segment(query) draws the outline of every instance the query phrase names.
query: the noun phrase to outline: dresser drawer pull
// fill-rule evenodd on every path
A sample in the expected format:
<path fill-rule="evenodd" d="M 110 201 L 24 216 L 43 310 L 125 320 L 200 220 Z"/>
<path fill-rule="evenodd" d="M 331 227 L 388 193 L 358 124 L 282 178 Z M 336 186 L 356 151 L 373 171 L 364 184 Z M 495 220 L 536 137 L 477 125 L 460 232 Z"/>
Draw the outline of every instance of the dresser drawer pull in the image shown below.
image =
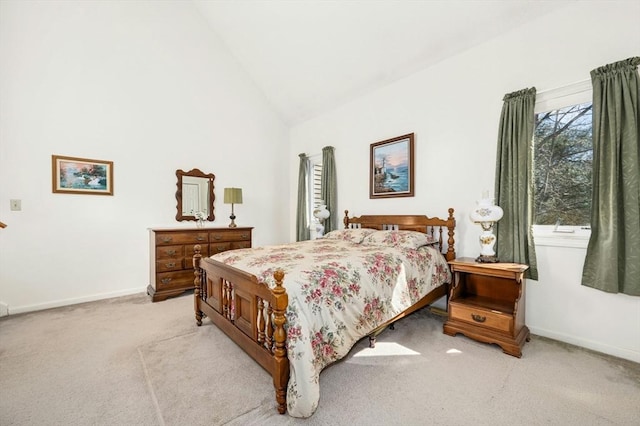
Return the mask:
<path fill-rule="evenodd" d="M 172 262 L 173 263 L 169 263 L 165 264 L 166 267 L 171 268 L 175 267 L 176 264 Z"/>
<path fill-rule="evenodd" d="M 477 322 L 481 323 L 485 322 L 486 318 L 487 317 L 476 314 L 471 314 L 472 319 Z"/>
<path fill-rule="evenodd" d="M 248 234 L 241 234 L 241 238 L 244 239 L 248 239 Z"/>
<path fill-rule="evenodd" d="M 177 253 L 176 250 L 168 250 L 165 252 L 169 255 L 175 255 Z"/>
<path fill-rule="evenodd" d="M 213 239 L 214 238 L 216 240 L 220 240 L 223 238 L 219 235 L 214 235 Z"/>
<path fill-rule="evenodd" d="M 173 280 L 170 278 L 165 278 L 161 279 L 161 281 L 163 284 L 167 284 L 171 282 Z"/>
<path fill-rule="evenodd" d="M 162 241 L 165 243 L 171 242 L 173 238 L 169 236 L 163 236 L 165 237 L 161 237 Z"/>
<path fill-rule="evenodd" d="M 206 239 L 202 236 L 198 235 L 196 238 L 197 241 L 203 241 Z"/>
<path fill-rule="evenodd" d="M 217 251 L 220 252 L 222 252 L 226 250 L 226 248 L 222 247 L 217 247 Z"/>

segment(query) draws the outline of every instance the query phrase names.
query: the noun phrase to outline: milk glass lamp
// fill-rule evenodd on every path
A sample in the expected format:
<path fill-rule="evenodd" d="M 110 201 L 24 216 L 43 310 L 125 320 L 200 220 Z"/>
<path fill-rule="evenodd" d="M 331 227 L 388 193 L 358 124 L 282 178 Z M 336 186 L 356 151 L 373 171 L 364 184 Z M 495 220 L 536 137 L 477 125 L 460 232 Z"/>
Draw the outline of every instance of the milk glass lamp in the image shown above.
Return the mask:
<path fill-rule="evenodd" d="M 494 224 L 503 217 L 503 209 L 493 203 L 493 199 L 489 198 L 487 192 L 485 192 L 482 199 L 478 201 L 476 207 L 471 211 L 470 216 L 471 220 L 481 226 L 483 231 L 479 238 L 481 249 L 480 256 L 476 258 L 476 262 L 489 263 L 495 263 L 499 261 L 494 250 L 496 241 L 496 237 L 493 233 Z"/>
<path fill-rule="evenodd" d="M 326 208 L 326 204 L 324 204 L 324 200 L 321 200 L 317 208 L 313 212 L 313 216 L 317 219 L 318 223 L 316 225 L 316 235 L 319 237 L 323 236 L 324 232 L 324 226 L 323 224 L 326 219 L 330 217 L 330 212 Z"/>
<path fill-rule="evenodd" d="M 224 204 L 231 204 L 232 207 L 230 216 L 231 222 L 228 227 L 234 228 L 238 226 L 235 223 L 234 204 L 242 204 L 243 199 L 242 198 L 242 188 L 224 188 Z"/>

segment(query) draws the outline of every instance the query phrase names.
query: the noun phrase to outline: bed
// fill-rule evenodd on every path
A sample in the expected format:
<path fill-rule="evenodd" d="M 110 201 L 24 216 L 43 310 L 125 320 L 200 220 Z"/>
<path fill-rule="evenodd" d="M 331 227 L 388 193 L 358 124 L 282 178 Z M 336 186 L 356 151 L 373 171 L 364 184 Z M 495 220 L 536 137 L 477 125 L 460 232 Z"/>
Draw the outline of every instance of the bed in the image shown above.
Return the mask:
<path fill-rule="evenodd" d="M 296 417 L 310 417 L 317 407 L 319 399 L 319 374 L 324 367 L 344 357 L 357 341 L 369 335 L 372 345 L 379 333 L 399 319 L 447 295 L 451 276 L 447 262 L 455 258 L 453 209 L 449 209 L 447 219 L 422 215 L 366 215 L 351 218 L 345 210 L 344 229 L 331 232 L 319 239 L 289 244 L 228 251 L 204 258 L 199 245 L 195 246 L 193 259 L 195 274 L 194 305 L 196 322 L 199 327 L 206 316 L 272 375 L 278 412 Z"/>

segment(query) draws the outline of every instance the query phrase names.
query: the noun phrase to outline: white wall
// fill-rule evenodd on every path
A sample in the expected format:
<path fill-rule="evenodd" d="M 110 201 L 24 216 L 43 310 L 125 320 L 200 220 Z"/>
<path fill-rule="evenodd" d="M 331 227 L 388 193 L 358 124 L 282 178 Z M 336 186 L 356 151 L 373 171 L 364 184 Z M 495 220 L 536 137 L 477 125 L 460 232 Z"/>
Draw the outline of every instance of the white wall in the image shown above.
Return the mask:
<path fill-rule="evenodd" d="M 288 175 L 281 158 L 288 153 L 288 130 L 190 1 L 128 2 L 4 1 L 0 2 L 0 220 L 9 225 L 0 232 L 0 306 L 14 313 L 112 296 L 145 291 L 148 282 L 148 226 L 195 226 L 193 222 L 176 223 L 176 169 L 197 168 L 216 175 L 215 226 L 228 226 L 230 207 L 222 203 L 222 187 L 243 187 L 244 204 L 236 206 L 237 224 L 254 226 L 254 244 L 278 243 L 286 240 L 289 218 L 286 203 L 275 202 Z M 110 160 L 114 162 L 114 196 L 52 194 L 51 185 L 51 154 Z M 9 211 L 9 199 L 22 199 L 22 212 Z"/>
<path fill-rule="evenodd" d="M 298 152 L 316 153 L 325 145 L 335 145 L 339 190 L 338 200 L 340 215 L 345 208 L 355 215 L 379 213 L 423 213 L 433 216 L 446 216 L 448 206 L 455 208 L 457 220 L 457 248 L 459 256 L 477 256 L 479 249 L 477 239 L 480 229 L 468 220 L 469 211 L 485 189 L 493 191 L 498 123 L 504 94 L 532 86 L 541 91 L 588 79 L 590 70 L 602 65 L 640 54 L 640 27 L 636 18 L 640 15 L 640 2 L 574 2 L 569 5 L 518 29 L 332 111 L 320 117 L 298 125 L 291 132 L 290 173 L 291 215 L 295 212 Z M 583 250 L 541 246 L 539 253 L 539 281 L 529 281 L 526 296 L 527 323 L 533 333 L 558 339 L 640 362 L 640 298 L 608 294 L 580 286 L 580 277 L 584 256 Z M 368 182 L 370 144 L 414 131 L 416 138 L 415 197 L 370 200 Z M 291 238 L 296 234 L 293 220 L 289 230 Z"/>

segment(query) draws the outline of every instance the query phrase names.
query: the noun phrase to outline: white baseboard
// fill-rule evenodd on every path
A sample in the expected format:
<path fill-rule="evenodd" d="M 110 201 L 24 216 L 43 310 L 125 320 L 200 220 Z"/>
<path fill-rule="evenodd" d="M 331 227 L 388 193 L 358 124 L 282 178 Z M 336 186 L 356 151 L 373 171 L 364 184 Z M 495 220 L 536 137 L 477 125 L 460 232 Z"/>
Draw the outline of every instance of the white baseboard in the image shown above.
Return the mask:
<path fill-rule="evenodd" d="M 142 293 L 146 293 L 146 287 L 141 288 L 135 288 L 106 293 L 102 293 L 75 298 L 64 299 L 38 304 L 18 306 L 7 306 L 7 311 L 9 315 L 31 312 L 54 308 L 71 305 L 88 302 Z M 0 313 L 2 309 L 2 304 L 0 304 Z"/>
<path fill-rule="evenodd" d="M 547 330 L 529 326 L 531 334 L 537 335 L 581 347 L 605 354 L 628 360 L 635 362 L 640 363 L 640 352 L 608 345 L 598 342 L 588 340 Z"/>

